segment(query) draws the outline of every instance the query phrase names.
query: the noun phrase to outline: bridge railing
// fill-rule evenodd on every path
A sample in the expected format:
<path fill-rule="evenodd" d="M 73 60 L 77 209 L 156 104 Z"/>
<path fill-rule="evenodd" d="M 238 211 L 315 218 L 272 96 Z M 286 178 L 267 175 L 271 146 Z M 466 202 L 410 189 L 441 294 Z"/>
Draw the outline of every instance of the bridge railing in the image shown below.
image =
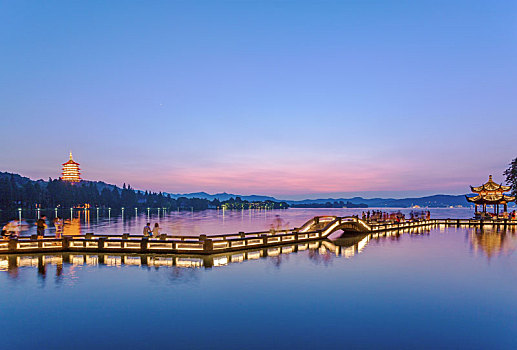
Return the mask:
<path fill-rule="evenodd" d="M 116 251 L 197 251 L 209 252 L 218 250 L 239 249 L 256 246 L 266 246 L 321 238 L 321 231 L 308 231 L 300 234 L 295 228 L 291 230 L 267 231 L 209 236 L 205 235 L 195 236 L 180 236 L 163 234 L 157 237 L 149 237 L 141 235 L 131 235 L 127 234 L 119 235 L 96 235 L 92 233 L 81 235 L 68 235 L 61 238 L 45 237 L 38 239 L 34 236 L 26 237 L 21 237 L 7 241 L 0 241 L 0 252 L 41 251 L 63 250 L 76 251 L 101 251 L 105 250 Z"/>
<path fill-rule="evenodd" d="M 8 240 L 0 240 L 0 253 L 11 252 L 40 251 L 77 251 L 81 250 L 88 251 L 100 250 L 153 252 L 168 251 L 201 251 L 208 253 L 217 251 L 241 249 L 249 247 L 279 245 L 294 242 L 301 242 L 324 238 L 347 223 L 352 222 L 357 225 L 372 233 L 391 230 L 398 230 L 431 225 L 477 225 L 516 225 L 517 221 L 505 220 L 444 219 L 421 220 L 404 222 L 366 222 L 356 217 L 327 217 L 316 217 L 310 220 L 299 229 L 261 231 L 246 233 L 242 232 L 230 234 L 188 236 L 163 234 L 157 237 L 146 237 L 142 235 L 132 235 L 128 234 L 116 235 L 111 235 L 87 233 L 83 235 L 63 236 L 63 238 L 47 237 L 38 240 L 35 235 Z"/>

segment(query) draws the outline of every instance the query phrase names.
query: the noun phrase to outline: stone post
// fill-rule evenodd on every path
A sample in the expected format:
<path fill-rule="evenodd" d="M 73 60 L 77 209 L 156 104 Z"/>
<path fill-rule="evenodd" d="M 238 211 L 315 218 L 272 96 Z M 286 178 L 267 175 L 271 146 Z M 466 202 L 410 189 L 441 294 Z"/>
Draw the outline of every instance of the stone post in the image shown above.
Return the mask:
<path fill-rule="evenodd" d="M 105 238 L 102 237 L 97 240 L 98 242 L 98 247 L 99 251 L 105 250 L 104 249 L 106 238 Z"/>
<path fill-rule="evenodd" d="M 205 234 L 205 238 L 206 239 L 202 240 L 203 244 L 203 251 L 206 253 L 211 253 L 213 250 L 213 241 L 211 239 L 207 239 Z"/>
<path fill-rule="evenodd" d="M 261 236 L 263 240 L 263 245 L 267 245 L 267 242 L 268 238 L 266 234 L 262 234 Z"/>
<path fill-rule="evenodd" d="M 146 252 L 148 248 L 148 237 L 143 237 L 141 241 L 141 250 L 142 252 Z"/>
<path fill-rule="evenodd" d="M 68 251 L 69 247 L 70 239 L 70 237 L 63 237 L 62 240 L 62 247 L 63 251 Z"/>
<path fill-rule="evenodd" d="M 10 253 L 13 253 L 17 251 L 17 246 L 18 240 L 17 238 L 13 238 L 9 240 L 8 245 L 8 249 Z"/>

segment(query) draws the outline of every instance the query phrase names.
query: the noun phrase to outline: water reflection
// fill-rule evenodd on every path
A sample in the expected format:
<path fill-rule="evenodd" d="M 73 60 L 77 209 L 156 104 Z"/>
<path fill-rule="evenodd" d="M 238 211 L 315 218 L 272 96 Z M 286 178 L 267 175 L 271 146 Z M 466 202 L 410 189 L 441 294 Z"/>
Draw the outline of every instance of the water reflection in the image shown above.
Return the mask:
<path fill-rule="evenodd" d="M 174 268 L 207 268 L 220 267 L 235 263 L 266 258 L 270 260 L 274 266 L 280 267 L 287 258 L 289 254 L 307 251 L 309 260 L 318 264 L 328 264 L 334 257 L 341 257 L 348 259 L 360 254 L 371 241 L 396 240 L 404 233 L 417 235 L 430 233 L 428 228 L 419 227 L 419 228 L 365 235 L 344 236 L 334 240 L 322 240 L 291 245 L 284 245 L 255 250 L 234 251 L 229 253 L 210 255 L 149 255 L 102 253 L 91 254 L 83 253 L 28 254 L 22 255 L 0 255 L 0 271 L 7 271 L 10 277 L 14 278 L 18 277 L 18 268 L 34 267 L 38 269 L 38 274 L 44 279 L 47 274 L 47 266 L 53 265 L 57 266 L 56 276 L 63 274 L 63 265 L 72 266 L 107 266 L 112 267 L 133 266 L 159 268 L 163 267 Z"/>
<path fill-rule="evenodd" d="M 484 255 L 489 259 L 496 256 L 503 255 L 507 255 L 512 252 L 517 248 L 517 238 L 515 225 L 507 228 L 503 228 L 496 226 L 486 226 L 481 228 L 478 227 L 472 230 L 469 234 L 469 241 L 471 242 L 471 246 L 474 253 Z"/>
<path fill-rule="evenodd" d="M 111 267 L 133 266 L 157 268 L 167 267 L 188 268 L 209 268 L 225 266 L 234 263 L 239 263 L 249 260 L 268 258 L 278 267 L 282 262 L 282 258 L 289 254 L 309 250 L 311 258 L 315 256 L 326 256 L 330 254 L 337 256 L 344 254 L 349 258 L 362 250 L 369 237 L 361 237 L 342 245 L 326 240 L 308 243 L 267 248 L 258 250 L 244 251 L 239 251 L 225 254 L 204 256 L 164 255 L 106 254 L 81 254 L 71 253 L 47 254 L 7 255 L 0 255 L 0 271 L 7 271 L 12 278 L 16 278 L 18 274 L 18 269 L 30 267 L 37 268 L 39 276 L 46 277 L 47 273 L 47 266 L 58 265 L 57 276 L 62 274 L 63 265 L 70 266 L 97 266 L 101 265 Z"/>
<path fill-rule="evenodd" d="M 70 219 L 65 220 L 64 222 L 63 231 L 63 235 L 79 235 L 83 234 L 83 227 L 81 221 L 81 214 L 80 211 L 78 217 Z M 88 228 L 89 226 L 89 215 L 85 215 L 88 219 Z"/>
<path fill-rule="evenodd" d="M 121 210 L 92 208 L 78 209 L 61 209 L 43 210 L 39 213 L 47 216 L 49 227 L 46 231 L 46 235 L 53 235 L 55 231 L 52 222 L 57 215 L 65 220 L 64 230 L 70 232 L 64 234 L 75 234 L 89 232 L 93 232 L 97 234 L 115 234 L 119 235 L 124 233 L 141 234 L 143 228 L 147 222 L 158 223 L 163 233 L 171 235 L 228 234 L 228 233 L 262 231 L 277 227 L 298 227 L 314 216 L 329 215 L 342 216 L 361 215 L 361 209 L 344 208 L 269 210 L 260 210 L 256 209 L 246 210 L 207 210 L 198 212 L 188 211 L 170 211 L 153 209 L 140 211 L 126 208 L 123 216 Z M 36 233 L 34 223 L 37 216 L 36 212 L 26 210 L 22 212 L 12 211 L 0 211 L 0 226 L 12 220 L 20 218 L 28 222 L 28 230 L 21 235 L 28 236 Z M 469 218 L 473 217 L 473 210 L 466 208 L 446 209 L 436 208 L 430 209 L 432 218 Z M 408 215 L 413 210 L 408 208 L 399 210 Z"/>

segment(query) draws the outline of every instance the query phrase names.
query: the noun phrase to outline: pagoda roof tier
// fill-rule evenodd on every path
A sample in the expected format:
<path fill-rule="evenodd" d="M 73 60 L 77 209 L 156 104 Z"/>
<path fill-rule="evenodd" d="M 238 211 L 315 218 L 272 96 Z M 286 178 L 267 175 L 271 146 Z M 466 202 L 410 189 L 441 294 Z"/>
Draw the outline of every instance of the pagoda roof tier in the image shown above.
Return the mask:
<path fill-rule="evenodd" d="M 504 192 L 511 190 L 511 186 L 503 186 L 505 185 L 495 183 L 492 178 L 492 175 L 489 175 L 489 180 L 485 184 L 476 187 L 470 186 L 473 193 L 490 192 L 497 191 Z"/>
<path fill-rule="evenodd" d="M 81 165 L 73 160 L 72 152 L 70 152 L 69 159 L 67 162 L 62 164 L 63 166 L 71 164 L 76 165 Z"/>
<path fill-rule="evenodd" d="M 502 194 L 487 194 L 483 195 L 479 194 L 477 196 L 471 197 L 466 196 L 467 201 L 478 204 L 504 204 L 510 202 L 514 202 L 516 198 L 514 197 L 516 196 L 510 196 Z"/>

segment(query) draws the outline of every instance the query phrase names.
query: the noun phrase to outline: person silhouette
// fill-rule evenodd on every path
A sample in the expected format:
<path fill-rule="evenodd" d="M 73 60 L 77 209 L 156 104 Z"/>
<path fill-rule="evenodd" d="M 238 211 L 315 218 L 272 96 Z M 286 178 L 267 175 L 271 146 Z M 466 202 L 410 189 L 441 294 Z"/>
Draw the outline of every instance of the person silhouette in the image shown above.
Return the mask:
<path fill-rule="evenodd" d="M 146 237 L 152 236 L 152 230 L 150 226 L 152 224 L 148 223 L 147 223 L 145 227 L 144 225 L 143 231 L 143 235 Z"/>

